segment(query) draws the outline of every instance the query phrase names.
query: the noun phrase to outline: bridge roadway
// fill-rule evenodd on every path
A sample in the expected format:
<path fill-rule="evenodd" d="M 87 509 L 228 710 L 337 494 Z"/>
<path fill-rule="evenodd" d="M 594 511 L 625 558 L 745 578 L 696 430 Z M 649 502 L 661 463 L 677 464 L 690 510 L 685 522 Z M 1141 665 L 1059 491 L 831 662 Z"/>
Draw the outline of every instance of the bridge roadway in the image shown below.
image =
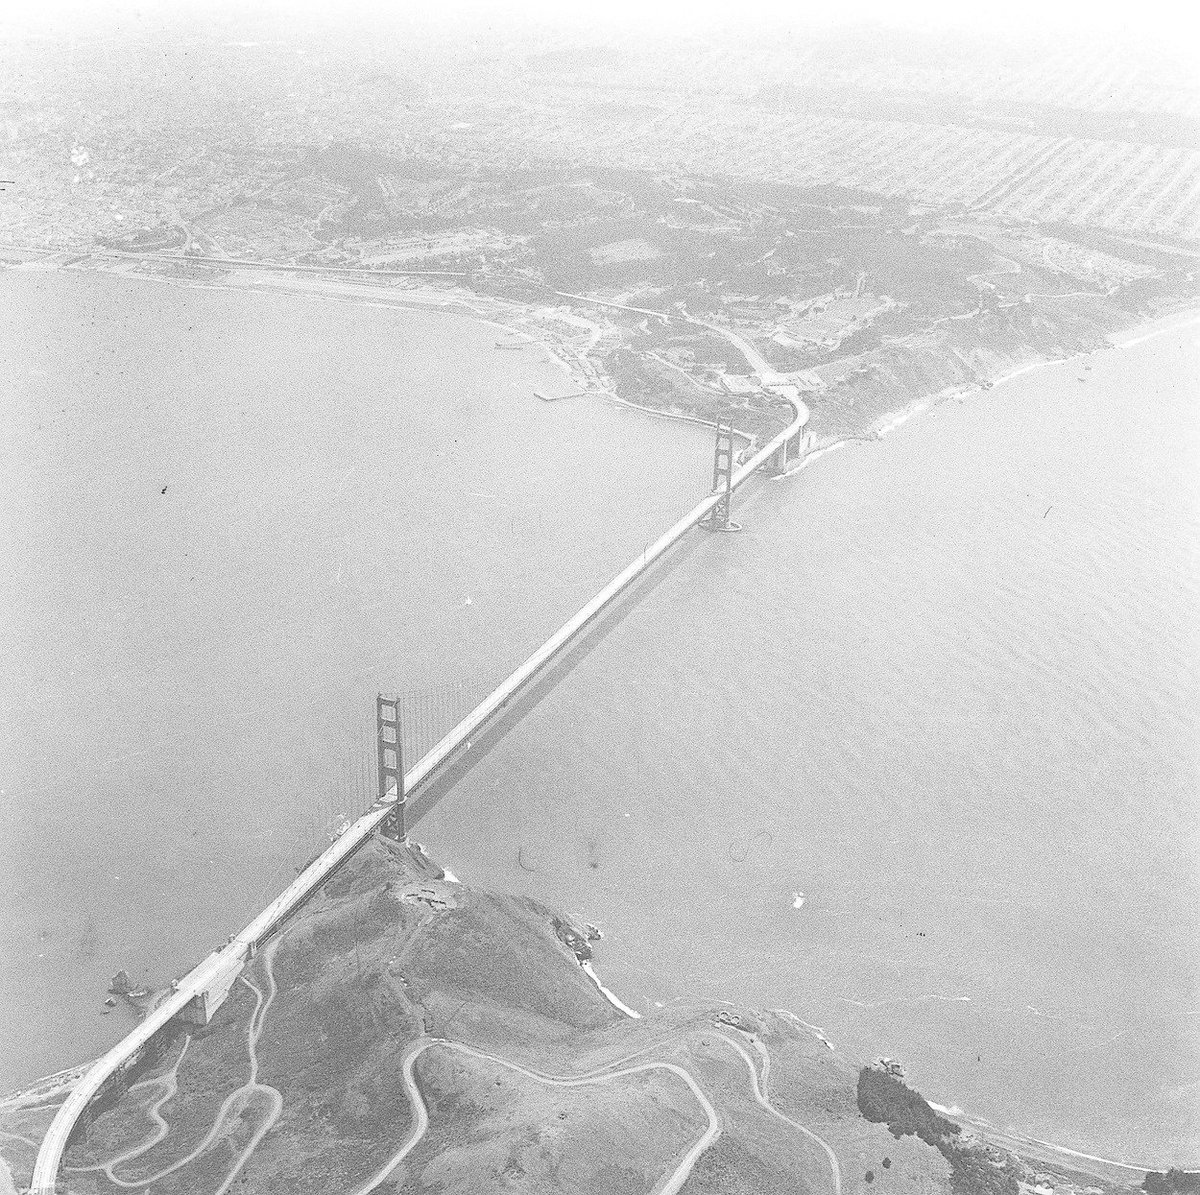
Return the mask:
<path fill-rule="evenodd" d="M 355 821 L 341 835 L 243 929 L 172 986 L 171 992 L 125 1037 L 90 1067 L 61 1106 L 39 1147 L 29 1195 L 54 1195 L 59 1168 L 71 1133 L 90 1101 L 136 1065 L 153 1036 L 173 1018 L 198 1005 L 205 1019 L 220 1003 L 262 941 L 380 826 L 391 809 L 391 801 L 381 800 Z M 723 496 L 717 491 L 705 498 L 628 565 L 414 765 L 404 778 L 405 793 L 410 794 L 445 766 L 496 713 L 506 705 L 618 595 L 716 507 Z M 785 455 L 787 445 L 800 434 L 809 416 L 804 404 L 792 402 L 795 415 L 793 422 L 733 473 L 730 487 L 737 489 L 776 454 Z"/>

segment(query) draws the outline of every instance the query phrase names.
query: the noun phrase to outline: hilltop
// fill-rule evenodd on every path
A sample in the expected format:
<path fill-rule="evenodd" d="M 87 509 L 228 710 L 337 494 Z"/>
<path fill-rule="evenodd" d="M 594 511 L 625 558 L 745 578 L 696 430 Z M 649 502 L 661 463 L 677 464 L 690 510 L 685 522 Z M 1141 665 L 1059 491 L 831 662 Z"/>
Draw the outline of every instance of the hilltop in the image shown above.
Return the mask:
<path fill-rule="evenodd" d="M 990 1195 L 1114 1188 L 1098 1177 L 1030 1165 L 935 1111 L 889 1067 L 859 1065 L 791 1013 L 693 1004 L 634 1019 L 585 970 L 597 933 L 527 898 L 494 894 L 449 880 L 422 855 L 377 840 L 370 842 L 262 949 L 210 1026 L 178 1028 L 142 1066 L 131 1087 L 103 1109 L 76 1138 L 67 1156 L 67 1190 L 86 1195 L 143 1187 L 159 1195 L 218 1193 L 484 1191 L 752 1193 L 880 1191 Z M 16 1183 L 28 1182 L 34 1142 L 65 1091 L 51 1082 L 3 1105 L 5 1153 Z"/>

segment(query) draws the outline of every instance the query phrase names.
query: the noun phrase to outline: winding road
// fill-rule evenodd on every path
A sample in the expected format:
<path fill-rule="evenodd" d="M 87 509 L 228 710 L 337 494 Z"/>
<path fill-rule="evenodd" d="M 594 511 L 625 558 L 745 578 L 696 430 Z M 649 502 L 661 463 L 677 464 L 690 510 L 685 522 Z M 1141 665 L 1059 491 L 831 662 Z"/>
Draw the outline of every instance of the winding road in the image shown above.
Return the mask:
<path fill-rule="evenodd" d="M 273 959 L 281 940 L 276 936 L 268 945 L 264 953 L 264 966 L 268 988 L 266 997 L 251 983 L 243 977 L 241 981 L 255 993 L 257 1002 L 255 1012 L 248 1035 L 248 1048 L 250 1075 L 247 1082 L 234 1096 L 245 1093 L 247 1102 L 254 1092 L 267 1092 L 271 1105 L 270 1112 L 259 1125 L 215 1195 L 225 1195 L 264 1136 L 274 1125 L 282 1112 L 283 1098 L 278 1089 L 258 1081 L 257 1045 L 262 1032 L 266 1016 L 278 992 L 273 972 Z M 218 1117 L 218 1125 L 223 1121 L 224 1107 Z"/>
<path fill-rule="evenodd" d="M 616 1063 L 579 1075 L 552 1075 L 537 1071 L 450 1040 L 426 1037 L 417 1040 L 406 1053 L 403 1064 L 403 1076 L 410 1101 L 417 1119 L 404 1144 L 370 1179 L 353 1190 L 352 1195 L 367 1195 L 386 1179 L 423 1138 L 428 1126 L 428 1111 L 414 1078 L 413 1068 L 417 1059 L 425 1050 L 438 1045 L 481 1060 L 492 1062 L 539 1082 L 554 1086 L 569 1087 L 592 1085 L 651 1070 L 667 1070 L 682 1078 L 704 1110 L 708 1120 L 707 1128 L 668 1177 L 654 1188 L 653 1195 L 677 1195 L 686 1181 L 697 1159 L 720 1135 L 720 1122 L 715 1108 L 689 1073 L 674 1063 L 648 1062 L 613 1070 Z"/>
<path fill-rule="evenodd" d="M 770 1113 L 804 1135 L 823 1150 L 830 1164 L 834 1195 L 841 1195 L 841 1171 L 836 1155 L 830 1145 L 816 1133 L 782 1113 L 771 1104 L 765 1092 L 770 1063 L 769 1056 L 765 1054 L 764 1067 L 761 1084 L 757 1068 L 752 1058 L 738 1042 L 723 1033 L 716 1034 L 731 1046 L 745 1061 L 750 1072 L 753 1093 L 757 1102 Z"/>
<path fill-rule="evenodd" d="M 720 1136 L 721 1124 L 716 1109 L 690 1073 L 676 1064 L 656 1061 L 624 1066 L 635 1054 L 580 1075 L 553 1075 L 538 1071 L 450 1040 L 426 1037 L 417 1040 L 406 1053 L 402 1065 L 406 1090 L 415 1113 L 415 1121 L 403 1145 L 364 1183 L 354 1188 L 350 1195 L 368 1195 L 387 1179 L 421 1141 L 429 1125 L 428 1111 L 413 1074 L 416 1061 L 425 1050 L 438 1045 L 478 1059 L 495 1063 L 536 1081 L 555 1086 L 571 1087 L 595 1084 L 650 1070 L 667 1070 L 682 1078 L 704 1110 L 708 1120 L 707 1128 L 669 1175 L 653 1188 L 651 1195 L 677 1195 L 689 1177 L 697 1160 Z M 761 1080 L 753 1058 L 736 1040 L 718 1031 L 717 1036 L 735 1050 L 747 1065 L 756 1102 L 772 1115 L 800 1133 L 823 1151 L 830 1164 L 833 1195 L 842 1195 L 842 1180 L 839 1162 L 832 1147 L 819 1135 L 781 1112 L 771 1104 L 765 1090 L 770 1066 L 769 1054 L 763 1049 L 764 1062 Z"/>
<path fill-rule="evenodd" d="M 745 338 L 728 328 L 689 315 L 685 318 L 692 323 L 708 329 L 727 339 L 744 357 L 753 372 L 759 375 L 777 373 L 774 368 Z"/>
<path fill-rule="evenodd" d="M 188 1154 L 153 1174 L 131 1179 L 117 1177 L 116 1168 L 150 1151 L 171 1131 L 160 1110 L 177 1094 L 179 1070 L 191 1044 L 190 1036 L 170 1070 L 136 1085 L 135 1089 L 161 1087 L 163 1092 L 147 1107 L 147 1115 L 157 1124 L 153 1132 L 140 1143 L 103 1163 L 70 1169 L 76 1172 L 101 1171 L 117 1188 L 146 1190 L 156 1182 L 188 1165 L 206 1151 L 228 1126 L 231 1108 L 240 1116 L 257 1093 L 267 1093 L 270 1107 L 214 1195 L 226 1195 L 266 1134 L 276 1124 L 283 1107 L 283 1097 L 275 1087 L 259 1082 L 257 1048 L 269 1010 L 278 992 L 272 965 L 281 939 L 274 938 L 263 953 L 266 993 L 244 977 L 240 980 L 256 997 L 247 1032 L 249 1078 L 225 1098 L 204 1138 Z M 414 1076 L 415 1061 L 428 1049 L 437 1046 L 504 1067 L 536 1082 L 566 1088 L 593 1085 L 655 1070 L 672 1072 L 684 1081 L 706 1115 L 707 1127 L 668 1174 L 655 1185 L 650 1195 L 679 1195 L 699 1158 L 719 1137 L 723 1128 L 716 1108 L 689 1071 L 675 1063 L 651 1060 L 629 1065 L 632 1059 L 660 1047 L 658 1042 L 599 1068 L 579 1074 L 558 1075 L 539 1071 L 446 1038 L 420 1037 L 409 1046 L 402 1060 L 402 1077 L 415 1120 L 403 1144 L 371 1177 L 354 1188 L 350 1195 L 369 1195 L 385 1181 L 424 1138 L 429 1126 L 429 1113 Z M 740 1042 L 719 1030 L 715 1036 L 733 1049 L 748 1066 L 753 1096 L 761 1107 L 818 1146 L 829 1160 L 833 1195 L 842 1195 L 840 1166 L 832 1147 L 818 1134 L 774 1108 L 765 1092 L 770 1070 L 770 1053 L 754 1038 L 763 1063 L 761 1077 L 755 1060 Z"/>

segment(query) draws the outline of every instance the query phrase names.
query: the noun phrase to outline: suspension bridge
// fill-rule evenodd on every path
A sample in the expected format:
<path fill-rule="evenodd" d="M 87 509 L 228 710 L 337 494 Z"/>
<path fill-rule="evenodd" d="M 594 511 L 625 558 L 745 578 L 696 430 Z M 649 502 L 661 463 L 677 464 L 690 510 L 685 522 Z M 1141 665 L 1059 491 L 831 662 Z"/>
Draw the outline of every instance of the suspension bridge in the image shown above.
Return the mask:
<path fill-rule="evenodd" d="M 367 811 L 338 829 L 332 841 L 247 925 L 185 975 L 127 1036 L 93 1063 L 61 1105 L 39 1147 L 29 1195 L 54 1195 L 63 1154 L 75 1129 L 86 1124 L 89 1105 L 124 1085 L 156 1036 L 174 1020 L 206 1025 L 226 998 L 234 982 L 268 936 L 359 847 L 376 832 L 399 842 L 407 841 L 409 799 L 466 752 L 483 729 L 493 722 L 607 607 L 694 527 L 716 532 L 738 530 L 731 517 L 733 493 L 760 469 L 778 474 L 784 472 L 803 435 L 808 413 L 802 403 L 793 402 L 793 422 L 740 466 L 736 464 L 733 427 L 725 421 L 717 424 L 712 492 L 663 533 L 508 676 L 434 742 L 429 741 L 463 700 L 463 690 L 436 690 L 423 694 L 376 698 L 376 799 Z M 406 772 L 404 759 L 417 760 Z"/>

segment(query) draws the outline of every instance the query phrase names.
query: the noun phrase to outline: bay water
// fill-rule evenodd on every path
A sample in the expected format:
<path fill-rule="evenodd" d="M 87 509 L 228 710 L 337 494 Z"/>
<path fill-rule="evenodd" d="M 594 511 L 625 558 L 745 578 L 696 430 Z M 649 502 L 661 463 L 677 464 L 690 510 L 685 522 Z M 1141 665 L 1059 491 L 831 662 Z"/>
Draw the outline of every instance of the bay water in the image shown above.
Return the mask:
<path fill-rule="evenodd" d="M 138 983 L 159 984 L 185 971 L 249 920 L 335 831 L 339 816 L 364 810 L 374 798 L 372 751 L 375 693 L 483 693 L 708 488 L 711 433 L 600 403 L 538 401 L 532 390 L 564 395 L 578 388 L 538 349 L 496 351 L 500 330 L 472 318 L 297 296 L 187 287 L 97 273 L 16 269 L 0 273 L 0 557 L 0 709 L 0 1090 L 98 1054 L 130 1026 L 126 1013 L 102 1008 L 109 977 L 123 966 Z"/>
<path fill-rule="evenodd" d="M 1196 327 L 1033 372 L 911 419 L 880 442 L 849 445 L 737 499 L 740 535 L 691 535 L 441 790 L 426 797 L 415 834 L 463 879 L 535 896 L 603 926 L 596 967 L 632 1007 L 711 999 L 787 1008 L 859 1057 L 896 1056 L 927 1097 L 1005 1127 L 1106 1157 L 1154 1166 L 1200 1163 L 1200 995 L 1197 991 L 1200 510 Z M 537 402 L 531 389 L 566 393 L 572 384 L 536 350 L 495 351 L 496 328 L 455 316 L 66 272 L 12 270 L 0 275 L 4 591 L 0 825 L 3 877 L 1 1087 L 96 1054 L 126 1026 L 99 1003 L 118 965 L 151 982 L 179 973 L 240 926 L 317 847 L 334 819 L 372 797 L 367 750 L 376 691 L 484 689 L 523 657 L 706 489 L 710 434 L 591 401 Z"/>
<path fill-rule="evenodd" d="M 895 1057 L 926 1097 L 1002 1127 L 1134 1165 L 1200 1164 L 1200 808 L 1200 553 L 1200 324 L 1139 343 L 1037 370 L 913 418 L 880 442 L 849 445 L 736 503 L 740 535 L 695 536 L 595 648 L 429 811 L 416 831 L 465 878 L 528 893 L 599 923 L 598 973 L 633 1008 L 711 998 L 790 1010 L 859 1058 Z"/>

